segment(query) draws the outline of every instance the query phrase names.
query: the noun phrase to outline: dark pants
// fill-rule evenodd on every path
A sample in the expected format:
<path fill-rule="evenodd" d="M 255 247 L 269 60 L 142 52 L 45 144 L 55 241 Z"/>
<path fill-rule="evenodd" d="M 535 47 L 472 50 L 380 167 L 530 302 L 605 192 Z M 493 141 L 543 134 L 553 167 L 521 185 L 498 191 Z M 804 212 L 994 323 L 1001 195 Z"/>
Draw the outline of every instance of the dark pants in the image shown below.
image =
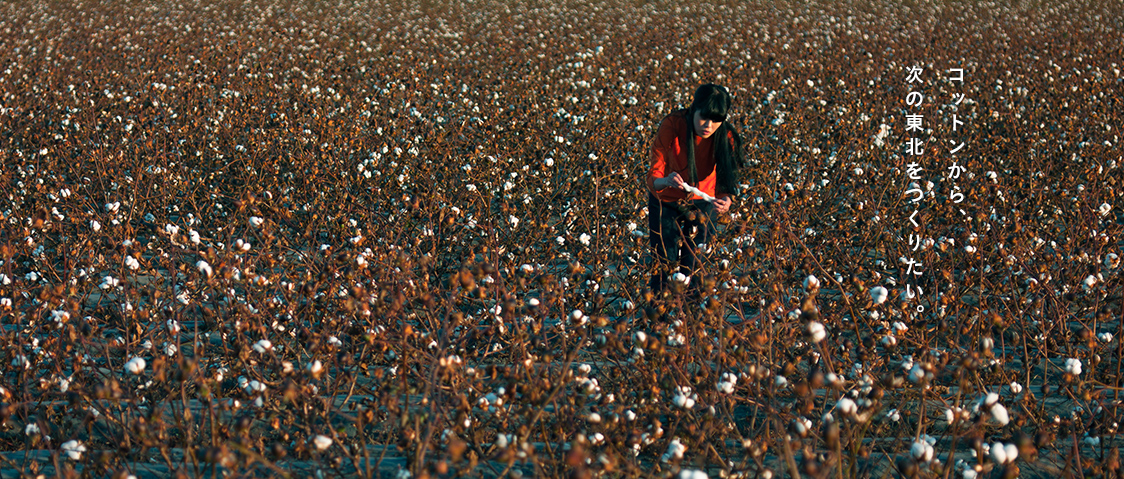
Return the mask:
<path fill-rule="evenodd" d="M 666 286 L 667 276 L 675 272 L 667 269 L 669 265 L 678 262 L 680 272 L 689 275 L 695 274 L 705 260 L 704 253 L 696 246 L 710 243 L 716 236 L 716 222 L 718 215 L 713 203 L 702 200 L 689 201 L 684 207 L 681 203 L 669 203 L 663 202 L 649 192 L 648 211 L 649 241 L 656 264 L 649 285 L 653 292 L 659 293 Z"/>

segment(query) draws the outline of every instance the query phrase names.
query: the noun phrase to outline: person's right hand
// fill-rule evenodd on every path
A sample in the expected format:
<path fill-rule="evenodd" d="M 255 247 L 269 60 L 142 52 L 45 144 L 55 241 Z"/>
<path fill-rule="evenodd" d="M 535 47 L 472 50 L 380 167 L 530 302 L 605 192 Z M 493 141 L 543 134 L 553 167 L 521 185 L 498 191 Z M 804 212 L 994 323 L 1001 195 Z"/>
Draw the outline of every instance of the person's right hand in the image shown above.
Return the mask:
<path fill-rule="evenodd" d="M 662 185 L 661 189 L 674 186 L 683 189 L 688 183 L 676 172 L 674 172 L 669 175 L 661 179 Z"/>

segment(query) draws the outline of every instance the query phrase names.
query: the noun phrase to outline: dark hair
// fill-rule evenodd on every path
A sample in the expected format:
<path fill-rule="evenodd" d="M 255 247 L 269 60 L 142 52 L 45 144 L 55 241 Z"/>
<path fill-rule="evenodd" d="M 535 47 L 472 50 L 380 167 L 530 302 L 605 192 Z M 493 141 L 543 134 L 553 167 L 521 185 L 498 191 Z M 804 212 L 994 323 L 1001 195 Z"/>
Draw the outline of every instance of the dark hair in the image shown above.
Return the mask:
<path fill-rule="evenodd" d="M 690 182 L 693 186 L 698 184 L 698 175 L 696 170 L 694 146 L 695 142 L 694 113 L 698 112 L 702 118 L 722 123 L 712 136 L 722 140 L 732 136 L 734 144 L 731 148 L 730 141 L 714 141 L 712 149 L 716 167 L 716 192 L 736 196 L 737 192 L 737 169 L 744 167 L 744 158 L 742 152 L 742 140 L 737 130 L 727 119 L 732 100 L 730 95 L 724 87 L 714 84 L 706 84 L 699 87 L 695 92 L 692 104 L 686 111 L 688 128 L 686 145 Z"/>

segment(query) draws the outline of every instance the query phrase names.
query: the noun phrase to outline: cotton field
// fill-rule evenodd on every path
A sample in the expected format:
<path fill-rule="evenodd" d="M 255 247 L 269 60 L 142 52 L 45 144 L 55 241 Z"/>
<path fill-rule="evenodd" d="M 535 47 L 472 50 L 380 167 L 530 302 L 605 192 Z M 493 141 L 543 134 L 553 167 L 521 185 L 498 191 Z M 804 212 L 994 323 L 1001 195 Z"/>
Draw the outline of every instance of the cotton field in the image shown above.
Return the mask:
<path fill-rule="evenodd" d="M 1124 12 L 1114 2 L 639 2 L 425 1 L 258 2 L 158 0 L 151 2 L 0 2 L 0 477 L 798 477 L 1113 477 L 1120 476 L 1124 226 L 1124 159 L 1120 147 Z M 650 260 L 646 227 L 648 148 L 661 119 L 708 81 L 728 86 L 750 166 L 740 172 L 738 195 L 700 276 L 662 269 Z M 671 277 L 670 290 L 656 296 L 646 288 L 651 274 Z"/>

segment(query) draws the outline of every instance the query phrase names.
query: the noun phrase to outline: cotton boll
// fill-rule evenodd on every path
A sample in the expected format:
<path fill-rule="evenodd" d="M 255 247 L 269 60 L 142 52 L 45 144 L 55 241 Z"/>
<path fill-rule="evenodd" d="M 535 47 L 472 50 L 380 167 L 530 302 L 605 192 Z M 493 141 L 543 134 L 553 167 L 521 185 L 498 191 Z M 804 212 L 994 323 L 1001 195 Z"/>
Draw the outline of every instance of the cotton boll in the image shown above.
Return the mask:
<path fill-rule="evenodd" d="M 880 286 L 876 286 L 870 290 L 871 298 L 875 305 L 879 305 L 883 303 L 888 297 L 888 292 L 885 287 Z"/>
<path fill-rule="evenodd" d="M 730 373 L 723 373 L 716 387 L 718 391 L 727 394 L 732 394 L 737 381 L 737 375 Z"/>
<path fill-rule="evenodd" d="M 998 442 L 990 444 L 989 453 L 991 458 L 994 463 L 1002 465 L 1007 463 L 1008 459 L 1004 445 Z"/>
<path fill-rule="evenodd" d="M 1067 358 L 1065 361 L 1065 368 L 1066 372 L 1075 376 L 1082 374 L 1082 363 L 1080 359 L 1072 358 Z"/>
<path fill-rule="evenodd" d="M 146 362 L 143 358 L 137 357 L 133 357 L 126 363 L 125 367 L 126 371 L 132 374 L 137 375 L 141 374 L 146 366 Z"/>
<path fill-rule="evenodd" d="M 935 452 L 932 446 L 927 441 L 920 440 L 913 443 L 910 450 L 911 455 L 916 461 L 926 463 L 932 461 Z"/>
<path fill-rule="evenodd" d="M 1008 463 L 1013 463 L 1017 459 L 1018 455 L 1018 447 L 1014 444 L 1009 443 L 1004 445 L 1004 449 L 1006 457 Z"/>
<path fill-rule="evenodd" d="M 852 415 L 857 413 L 857 406 L 855 402 L 851 399 L 847 397 L 842 397 L 837 401 L 836 408 L 840 412 L 845 415 Z"/>
<path fill-rule="evenodd" d="M 696 402 L 696 395 L 691 394 L 691 388 L 686 386 L 677 387 L 677 392 L 673 399 L 673 404 L 684 409 L 692 409 Z"/>
<path fill-rule="evenodd" d="M 704 472 L 700 470 L 681 470 L 678 476 L 679 479 L 708 479 L 709 476 Z"/>
<path fill-rule="evenodd" d="M 272 349 L 272 345 L 270 341 L 265 339 L 263 339 L 253 344 L 253 349 L 260 354 L 263 354 L 268 351 Z"/>
<path fill-rule="evenodd" d="M 326 450 L 328 448 L 333 444 L 333 440 L 327 436 L 321 435 L 316 435 L 312 441 L 317 450 L 320 451 Z"/>
<path fill-rule="evenodd" d="M 86 452 L 86 447 L 80 442 L 76 440 L 71 440 L 62 444 L 60 450 L 70 459 L 74 461 L 80 460 L 83 453 Z"/>
<path fill-rule="evenodd" d="M 820 282 L 817 277 L 813 275 L 810 275 L 805 278 L 803 286 L 806 291 L 814 291 L 820 289 Z"/>
<path fill-rule="evenodd" d="M 1001 404 L 997 402 L 997 403 L 990 405 L 989 411 L 993 420 L 1001 426 L 1006 426 L 1009 422 L 1009 415 L 1007 409 Z"/>
<path fill-rule="evenodd" d="M 920 383 L 924 379 L 926 374 L 923 368 L 919 365 L 914 365 L 909 374 L 909 380 L 914 383 Z"/>
<path fill-rule="evenodd" d="M 988 392 L 985 397 L 983 403 L 988 406 L 991 406 L 997 403 L 999 399 L 999 394 L 992 392 Z"/>
<path fill-rule="evenodd" d="M 207 262 L 203 260 L 199 260 L 196 264 L 197 269 L 204 274 L 209 278 L 213 275 L 213 270 L 211 266 Z"/>
<path fill-rule="evenodd" d="M 814 343 L 818 343 L 822 341 L 826 338 L 826 331 L 824 325 L 817 321 L 812 321 L 807 325 L 807 329 L 810 340 Z"/>
<path fill-rule="evenodd" d="M 661 457 L 661 462 L 669 462 L 672 460 L 681 460 L 687 448 L 678 438 L 674 438 L 668 446 L 667 452 Z"/>
<path fill-rule="evenodd" d="M 249 221 L 250 225 L 254 227 L 259 227 L 264 223 L 264 219 L 260 217 L 254 216 L 250 216 Z"/>

